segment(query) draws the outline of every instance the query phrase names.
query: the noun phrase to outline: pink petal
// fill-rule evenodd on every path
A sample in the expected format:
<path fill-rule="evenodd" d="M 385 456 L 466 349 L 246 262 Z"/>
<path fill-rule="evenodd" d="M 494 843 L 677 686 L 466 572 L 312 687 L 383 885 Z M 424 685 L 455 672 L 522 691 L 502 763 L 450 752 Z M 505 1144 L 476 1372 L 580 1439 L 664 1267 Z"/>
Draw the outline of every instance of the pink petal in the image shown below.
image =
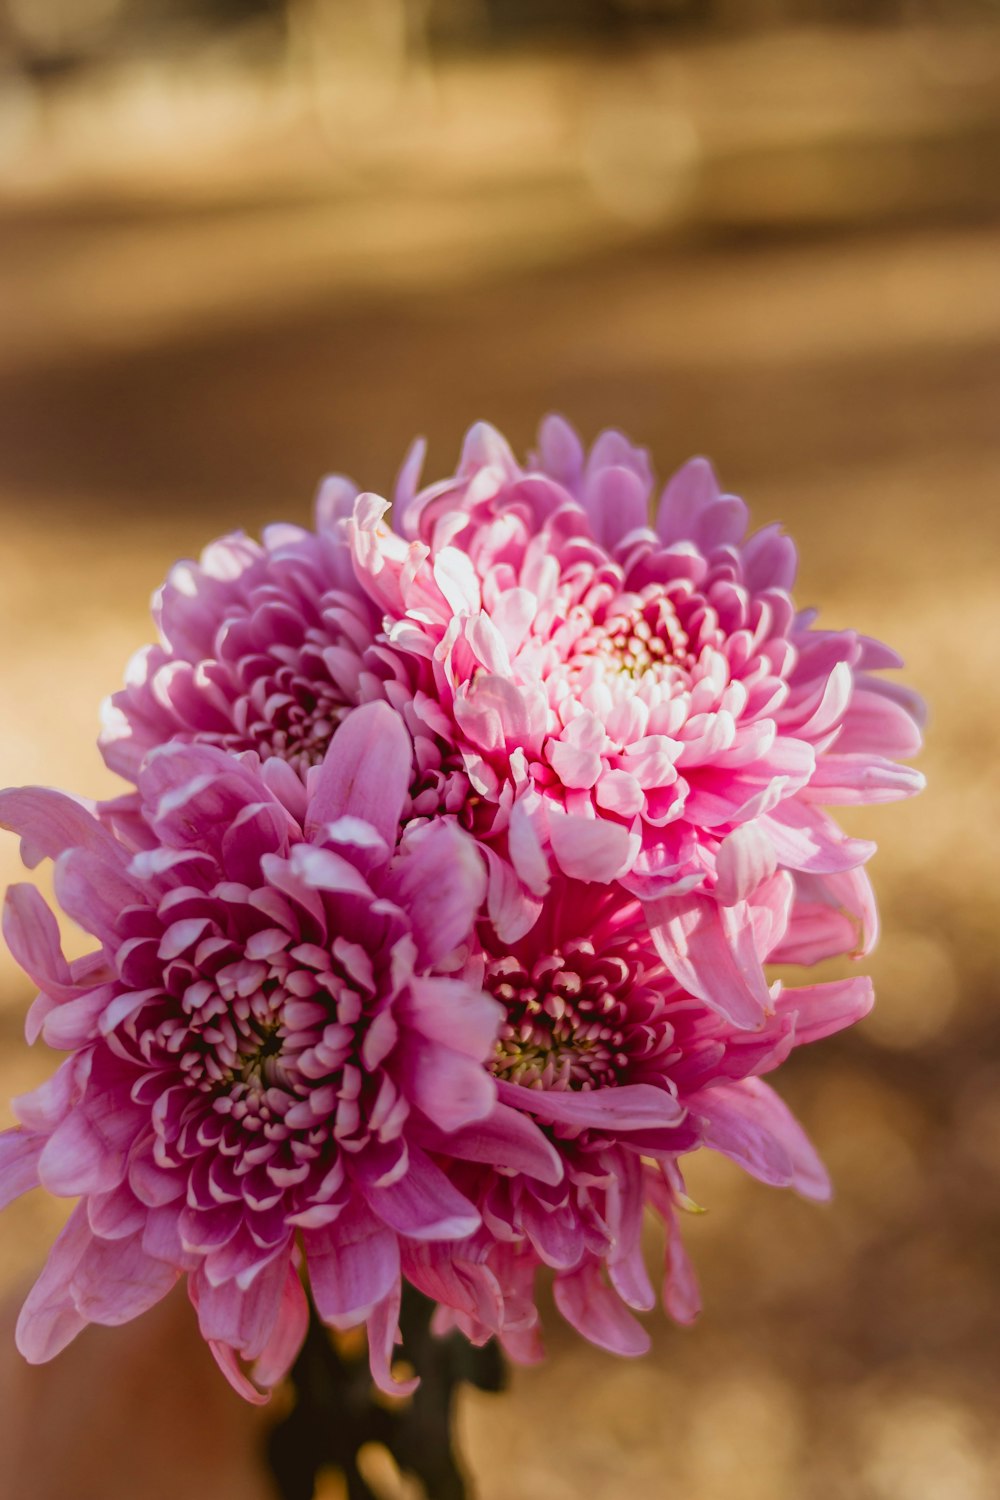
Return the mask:
<path fill-rule="evenodd" d="M 279 1310 L 272 1334 L 253 1366 L 253 1376 L 256 1386 L 269 1390 L 275 1386 L 288 1374 L 304 1343 L 309 1323 L 309 1307 L 296 1267 L 289 1262 Z"/>
<path fill-rule="evenodd" d="M 715 890 L 716 898 L 728 907 L 746 899 L 776 870 L 776 860 L 773 845 L 765 832 L 753 823 L 742 825 L 724 838 L 717 851 L 716 860 L 717 880 Z"/>
<path fill-rule="evenodd" d="M 576 1271 L 557 1276 L 553 1288 L 554 1300 L 563 1317 L 592 1343 L 613 1353 L 635 1357 L 649 1351 L 651 1341 L 646 1331 L 631 1315 L 617 1296 L 605 1284 L 596 1265 L 588 1263 Z"/>
<path fill-rule="evenodd" d="M 569 422 L 557 414 L 550 414 L 543 419 L 539 429 L 539 441 L 538 463 L 545 473 L 570 490 L 574 490 L 579 484 L 583 469 L 584 455 L 582 444 Z"/>
<path fill-rule="evenodd" d="M 312 1293 L 320 1318 L 335 1327 L 349 1328 L 366 1319 L 378 1303 L 385 1299 L 398 1284 L 400 1272 L 397 1236 L 364 1210 L 352 1210 L 324 1229 L 302 1232 Z"/>
<path fill-rule="evenodd" d="M 486 874 L 475 842 L 452 823 L 427 824 L 407 840 L 392 868 L 385 892 L 409 913 L 420 962 L 429 967 L 448 957 L 458 945 L 469 938 L 477 914 L 486 894 Z"/>
<path fill-rule="evenodd" d="M 390 1396 L 403 1397 L 412 1394 L 419 1384 L 419 1378 L 400 1381 L 394 1381 L 391 1370 L 391 1363 L 399 1332 L 398 1326 L 401 1297 L 398 1285 L 372 1312 L 367 1321 L 370 1367 L 373 1380 L 379 1389 Z"/>
<path fill-rule="evenodd" d="M 759 1026 L 770 1007 L 770 996 L 761 961 L 755 945 L 753 924 L 744 902 L 725 907 L 697 893 L 657 898 L 644 904 L 656 950 L 679 984 L 737 1026 L 748 1030 Z"/>
<path fill-rule="evenodd" d="M 119 1326 L 142 1314 L 162 1299 L 177 1281 L 180 1271 L 175 1267 L 154 1259 L 143 1250 L 141 1236 L 110 1240 L 91 1238 L 72 1275 L 70 1289 L 77 1311 L 88 1321 L 110 1326 Z"/>
<path fill-rule="evenodd" d="M 648 484 L 629 468 L 613 465 L 601 469 L 590 478 L 584 488 L 583 503 L 589 517 L 594 537 L 612 552 L 624 536 L 649 524 L 648 498 Z"/>
<path fill-rule="evenodd" d="M 38 890 L 29 884 L 21 883 L 8 887 L 3 914 L 3 934 L 14 958 L 39 989 L 56 999 L 69 999 L 77 993 L 61 948 L 58 922 Z"/>
<path fill-rule="evenodd" d="M 16 1327 L 16 1344 L 21 1354 L 31 1365 L 46 1362 L 67 1346 L 86 1325 L 86 1321 L 73 1304 L 69 1286 L 73 1273 L 91 1238 L 84 1205 L 80 1204 L 74 1210 L 54 1244 L 45 1267 L 32 1288 L 21 1310 Z"/>
<path fill-rule="evenodd" d="M 850 869 L 865 862 L 876 850 L 872 842 L 846 836 L 833 821 L 818 809 L 796 800 L 786 800 L 772 812 L 764 815 L 759 825 L 769 836 L 779 863 L 789 869 L 814 874 L 831 874 Z"/>
<path fill-rule="evenodd" d="M 920 726 L 923 718 L 922 705 L 915 695 L 895 684 L 861 674 L 857 679 L 851 701 L 835 744 L 837 753 L 875 753 L 888 757 L 908 758 L 919 751 L 922 741 Z"/>
<path fill-rule="evenodd" d="M 549 1122 L 570 1126 L 578 1130 L 592 1128 L 614 1133 L 619 1131 L 665 1128 L 679 1124 L 685 1113 L 684 1107 L 667 1091 L 654 1085 L 640 1083 L 583 1091 L 533 1089 L 502 1080 L 497 1080 L 498 1094 L 502 1102 Z"/>
<path fill-rule="evenodd" d="M 776 1007 L 780 1015 L 791 1011 L 795 1017 L 795 1045 L 813 1042 L 834 1034 L 864 1018 L 874 1005 L 874 991 L 871 979 L 866 976 L 857 977 L 799 988 L 788 988 L 782 991 Z"/>
<path fill-rule="evenodd" d="M 336 528 L 340 523 L 350 519 L 358 492 L 357 486 L 346 475 L 332 474 L 324 478 L 319 488 L 314 504 L 316 524 L 318 530 Z"/>
<path fill-rule="evenodd" d="M 92 805 L 51 789 L 39 787 L 25 787 L 0 791 L 0 826 L 22 835 L 22 859 L 32 869 L 45 858 L 54 859 L 69 848 L 82 848 L 121 865 L 125 859 L 124 852 L 95 816 Z"/>
<path fill-rule="evenodd" d="M 412 774 L 412 743 L 400 717 L 384 702 L 372 702 L 350 712 L 336 731 L 312 791 L 305 833 L 313 838 L 324 826 L 343 816 L 357 817 L 373 825 L 391 850 L 396 844 L 399 822 Z"/>
<path fill-rule="evenodd" d="M 554 807 L 549 813 L 549 838 L 557 862 L 565 874 L 576 879 L 606 883 L 614 879 L 628 866 L 633 841 L 627 828 L 603 819 L 571 816 Z"/>
<path fill-rule="evenodd" d="M 15 1199 L 39 1184 L 37 1165 L 45 1138 L 16 1129 L 0 1132 L 0 1208 L 5 1207 Z"/>
<path fill-rule="evenodd" d="M 825 804 L 869 804 L 896 801 L 919 793 L 927 783 L 921 772 L 893 761 L 869 754 L 838 754 L 820 755 L 813 776 L 801 794 L 805 800 Z"/>
<path fill-rule="evenodd" d="M 419 1148 L 410 1147 L 408 1170 L 400 1180 L 387 1187 L 375 1186 L 365 1180 L 371 1175 L 363 1153 L 353 1167 L 373 1213 L 392 1229 L 417 1240 L 462 1239 L 475 1232 L 480 1222 L 479 1214 L 468 1200 L 454 1188 L 443 1172 Z"/>
<path fill-rule="evenodd" d="M 562 1180 L 563 1168 L 560 1156 L 538 1127 L 521 1112 L 504 1104 L 496 1103 L 486 1118 L 448 1133 L 425 1127 L 422 1134 L 422 1142 L 428 1150 L 446 1152 L 455 1159 L 483 1163 L 527 1176 L 548 1185 L 556 1185 Z"/>
<path fill-rule="evenodd" d="M 657 511 L 655 528 L 662 541 L 669 543 L 693 539 L 702 512 L 716 502 L 720 493 L 718 483 L 711 465 L 706 459 L 698 457 L 687 462 L 668 482 L 661 497 Z"/>
<path fill-rule="evenodd" d="M 394 529 L 401 535 L 406 534 L 404 518 L 408 508 L 418 491 L 421 473 L 426 455 L 427 443 L 425 438 L 420 437 L 413 442 L 405 457 L 394 486 L 391 518 Z"/>
<path fill-rule="evenodd" d="M 727 1156 L 755 1177 L 773 1186 L 792 1186 L 803 1196 L 824 1201 L 832 1195 L 829 1178 L 823 1165 L 801 1127 L 778 1095 L 758 1079 L 750 1078 L 736 1083 L 725 1083 L 706 1089 L 691 1099 L 692 1111 L 704 1120 L 704 1144 Z"/>

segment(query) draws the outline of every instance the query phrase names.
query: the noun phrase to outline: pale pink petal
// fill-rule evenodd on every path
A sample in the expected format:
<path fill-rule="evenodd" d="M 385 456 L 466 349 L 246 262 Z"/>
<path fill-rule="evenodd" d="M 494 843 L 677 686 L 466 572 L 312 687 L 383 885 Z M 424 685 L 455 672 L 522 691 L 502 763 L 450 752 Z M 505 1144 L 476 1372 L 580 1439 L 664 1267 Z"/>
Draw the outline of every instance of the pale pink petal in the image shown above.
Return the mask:
<path fill-rule="evenodd" d="M 5 1207 L 15 1199 L 38 1185 L 38 1161 L 45 1139 L 19 1129 L 0 1132 L 0 1208 Z"/>
<path fill-rule="evenodd" d="M 718 900 L 728 906 L 747 900 L 760 885 L 773 874 L 776 867 L 776 858 L 772 842 L 757 824 L 746 824 L 736 829 L 724 838 L 719 847 L 716 858 L 717 879 L 715 893 Z"/>
<path fill-rule="evenodd" d="M 68 998 L 77 993 L 62 951 L 57 921 L 38 890 L 29 884 L 16 884 L 8 887 L 3 912 L 3 934 L 14 958 L 38 987 L 55 999 Z"/>
<path fill-rule="evenodd" d="M 570 877 L 585 881 L 610 882 L 627 867 L 631 845 L 630 832 L 625 826 L 607 822 L 601 819 L 571 816 L 554 809 L 549 814 L 549 835 L 554 855 L 561 870 Z"/>

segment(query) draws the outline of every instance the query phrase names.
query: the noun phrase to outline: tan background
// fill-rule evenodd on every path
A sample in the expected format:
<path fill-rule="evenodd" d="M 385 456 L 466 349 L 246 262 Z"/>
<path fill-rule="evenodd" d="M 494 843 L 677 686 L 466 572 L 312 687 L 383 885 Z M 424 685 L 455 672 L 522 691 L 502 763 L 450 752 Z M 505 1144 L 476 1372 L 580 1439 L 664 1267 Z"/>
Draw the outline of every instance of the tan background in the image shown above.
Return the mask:
<path fill-rule="evenodd" d="M 802 546 L 800 601 L 897 645 L 932 707 L 922 799 L 850 818 L 881 844 L 874 867 L 886 932 L 873 964 L 880 1004 L 855 1034 L 791 1061 L 782 1084 L 833 1170 L 838 1198 L 821 1209 L 753 1184 L 719 1160 L 696 1163 L 692 1187 L 710 1211 L 687 1228 L 707 1307 L 694 1331 L 655 1320 L 654 1354 L 633 1365 L 592 1350 L 552 1322 L 550 1363 L 515 1375 L 511 1394 L 463 1401 L 459 1426 L 483 1500 L 990 1500 L 999 1492 L 1000 1033 L 997 970 L 1000 681 L 1000 36 L 992 6 L 879 7 L 880 25 L 821 25 L 823 6 L 716 8 L 716 25 L 535 31 L 431 27 L 434 9 L 385 4 L 298 4 L 289 42 L 266 19 L 214 32 L 86 33 L 83 67 L 16 66 L 13 44 L 0 83 L 0 784 L 40 780 L 95 795 L 115 790 L 93 747 L 97 705 L 149 632 L 147 598 L 169 563 L 225 529 L 307 514 L 316 479 L 333 467 L 384 490 L 412 434 L 429 435 L 432 472 L 446 471 L 468 422 L 486 416 L 523 448 L 545 409 L 560 408 L 589 436 L 612 422 L 651 447 L 661 474 L 699 450 L 763 522 L 780 517 Z M 180 1298 L 127 1330 L 91 1332 L 49 1370 L 26 1372 L 0 1331 L 0 1498 L 31 1500 L 266 1500 L 253 1448 L 263 1424 L 215 1376 Z M 0 1222 L 0 1284 L 14 1304 L 59 1220 L 60 1208 L 34 1193 Z M 7 958 L 0 961 L 0 1097 L 31 1087 L 50 1066 L 20 1040 L 28 987 Z M 18 879 L 16 846 L 0 844 L 0 878 Z"/>

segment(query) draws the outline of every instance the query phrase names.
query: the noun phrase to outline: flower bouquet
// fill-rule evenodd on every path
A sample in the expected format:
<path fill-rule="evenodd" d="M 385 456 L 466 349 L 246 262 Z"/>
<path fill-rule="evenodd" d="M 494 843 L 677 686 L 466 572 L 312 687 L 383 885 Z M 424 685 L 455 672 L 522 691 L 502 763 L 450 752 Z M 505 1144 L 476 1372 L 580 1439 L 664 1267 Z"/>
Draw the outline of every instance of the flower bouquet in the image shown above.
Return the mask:
<path fill-rule="evenodd" d="M 272 1439 L 272 1461 L 285 1495 L 309 1496 L 320 1464 L 336 1460 L 363 1496 L 356 1449 L 375 1435 L 439 1497 L 463 1493 L 446 1426 L 455 1381 L 499 1385 L 498 1347 L 518 1363 L 542 1358 L 538 1273 L 548 1267 L 557 1312 L 589 1341 L 623 1356 L 648 1349 L 642 1314 L 658 1301 L 642 1243 L 646 1212 L 661 1220 L 665 1250 L 659 1299 L 682 1324 L 698 1315 L 698 1286 L 682 1240 L 685 1156 L 707 1147 L 764 1181 L 821 1200 L 831 1189 L 817 1152 L 766 1078 L 792 1052 L 856 1022 L 873 1003 L 866 977 L 785 988 L 766 968 L 871 951 L 877 914 L 865 867 L 874 845 L 843 833 L 826 807 L 899 799 L 919 790 L 920 701 L 883 673 L 902 664 L 891 649 L 852 631 L 825 630 L 792 603 L 796 549 L 776 525 L 749 534 L 745 503 L 722 492 L 705 460 L 687 463 L 656 498 L 647 454 L 609 430 L 587 452 L 566 422 L 550 416 L 525 464 L 488 425 L 471 429 L 454 476 L 423 486 L 421 444 L 405 460 L 391 505 L 336 475 L 320 487 L 313 530 L 277 523 L 257 542 L 236 532 L 171 570 L 154 603 L 158 642 L 138 653 L 105 710 L 100 749 L 129 789 L 104 804 L 37 787 L 0 793 L 0 823 L 19 834 L 27 866 L 52 859 L 58 905 L 96 940 L 87 957 L 65 960 L 55 917 L 31 883 L 8 891 L 3 928 L 14 956 L 39 989 L 26 1032 L 66 1056 L 47 1083 L 15 1103 L 18 1126 L 0 1137 L 0 1203 L 36 1186 L 78 1200 L 19 1316 L 17 1344 L 31 1362 L 51 1359 L 88 1323 L 119 1324 L 144 1312 L 183 1276 L 203 1335 L 226 1377 L 247 1400 L 261 1402 L 294 1369 L 298 1403 Z M 371 1379 L 382 1392 L 413 1401 L 387 1409 L 345 1353 L 344 1333 L 365 1328 Z"/>

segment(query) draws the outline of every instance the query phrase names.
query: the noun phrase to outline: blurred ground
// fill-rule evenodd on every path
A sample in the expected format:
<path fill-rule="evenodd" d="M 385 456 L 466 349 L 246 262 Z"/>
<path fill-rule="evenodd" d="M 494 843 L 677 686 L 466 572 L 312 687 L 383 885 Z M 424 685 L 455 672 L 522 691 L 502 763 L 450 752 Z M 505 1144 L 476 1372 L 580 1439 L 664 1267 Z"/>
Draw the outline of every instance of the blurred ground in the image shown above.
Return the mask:
<path fill-rule="evenodd" d="M 306 516 L 317 476 L 333 467 L 384 490 L 414 433 L 431 438 L 431 472 L 447 470 L 468 422 L 486 416 L 524 448 L 542 412 L 559 407 L 589 436 L 614 423 L 650 446 L 661 474 L 701 450 L 762 523 L 780 517 L 802 547 L 800 601 L 898 646 L 932 707 L 923 798 L 851 819 L 881 843 L 874 869 L 886 932 L 873 964 L 880 1005 L 858 1032 L 787 1065 L 782 1086 L 832 1168 L 839 1196 L 821 1209 L 753 1184 L 720 1160 L 695 1163 L 692 1190 L 711 1212 L 687 1226 L 707 1309 L 692 1332 L 656 1323 L 654 1355 L 632 1365 L 591 1350 L 552 1322 L 550 1363 L 516 1375 L 509 1396 L 466 1400 L 460 1426 L 482 1500 L 628 1500 L 989 1500 L 1000 1491 L 1000 1190 L 1000 1029 L 997 970 L 1000 505 L 1000 101 L 997 35 L 973 33 L 804 34 L 684 52 L 455 63 L 412 82 L 410 131 L 395 105 L 338 154 L 309 116 L 232 107 L 218 133 L 169 90 L 157 118 L 190 126 L 154 158 L 133 139 L 115 155 L 101 132 L 66 165 L 73 92 L 58 97 L 0 192 L 0 713 L 0 784 L 41 780 L 96 795 L 115 789 L 92 748 L 98 703 L 149 631 L 146 602 L 168 563 L 224 529 Z M 246 1450 L 260 1423 L 213 1374 L 178 1300 L 129 1330 L 91 1332 L 49 1371 L 24 1372 L 0 1330 L 1 1500 L 266 1497 Z M 38 1263 L 60 1211 L 37 1194 L 6 1212 L 0 1242 L 0 1285 L 12 1294 Z M 0 967 L 0 1100 L 49 1072 L 19 1039 L 28 990 L 8 959 Z M 118 84 L 95 117 L 105 132 L 128 91 Z M 19 878 L 11 839 L 0 850 L 0 877 Z"/>

